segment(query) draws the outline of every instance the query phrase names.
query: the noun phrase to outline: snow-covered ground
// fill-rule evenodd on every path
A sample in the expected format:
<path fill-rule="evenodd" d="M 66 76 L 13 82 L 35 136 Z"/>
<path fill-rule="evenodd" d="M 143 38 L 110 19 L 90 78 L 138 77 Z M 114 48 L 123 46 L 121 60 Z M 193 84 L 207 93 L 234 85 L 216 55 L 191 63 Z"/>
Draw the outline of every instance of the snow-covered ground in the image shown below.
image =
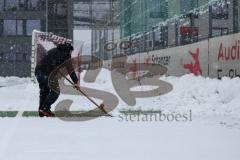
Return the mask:
<path fill-rule="evenodd" d="M 194 76 L 190 74 L 180 77 L 161 77 L 161 80 L 168 82 L 173 85 L 173 90 L 168 94 L 158 97 L 137 99 L 137 103 L 134 107 L 126 105 L 119 97 L 113 86 L 111 80 L 110 72 L 103 68 L 95 83 L 87 83 L 82 80 L 81 85 L 87 87 L 110 92 L 119 98 L 119 106 L 113 111 L 117 114 L 119 110 L 162 110 L 170 112 L 185 112 L 192 110 L 193 115 L 196 117 L 201 117 L 219 119 L 221 124 L 225 124 L 231 127 L 235 127 L 240 128 L 240 78 L 231 79 L 229 78 L 224 78 L 221 80 Z M 30 79 L 13 78 L 0 78 L 0 86 L 7 86 L 0 88 L 0 111 L 33 111 L 37 109 L 39 100 L 38 95 L 39 90 L 38 88 L 38 84 L 32 83 Z M 88 110 L 94 107 L 86 98 L 80 96 L 68 95 L 62 94 L 59 99 L 55 104 L 64 99 L 72 99 L 74 102 L 70 110 Z M 139 86 L 138 90 L 148 89 L 149 87 Z M 102 101 L 96 99 L 99 103 Z M 84 73 L 81 76 L 82 79 Z"/>
<path fill-rule="evenodd" d="M 80 159 L 89 160 L 157 160 L 161 159 L 168 160 L 239 160 L 240 154 L 239 150 L 240 144 L 240 137 L 239 130 L 231 130 L 216 126 L 207 126 L 196 121 L 189 123 L 142 123 L 120 122 L 114 118 L 103 118 L 81 123 L 69 123 L 61 121 L 57 119 L 20 119 L 4 119 L 0 120 L 0 159 L 3 160 L 66 160 L 78 160 Z"/>
<path fill-rule="evenodd" d="M 9 160 L 36 160 L 40 159 L 63 160 L 77 160 L 81 159 L 88 160 L 129 159 L 143 160 L 147 159 L 152 160 L 160 159 L 171 160 L 239 160 L 240 156 L 239 150 L 240 146 L 240 82 L 239 78 L 232 79 L 228 78 L 224 78 L 221 80 L 198 77 L 191 75 L 186 75 L 181 77 L 162 77 L 161 80 L 167 81 L 173 85 L 173 90 L 169 93 L 163 96 L 144 99 L 137 99 L 137 103 L 135 107 L 127 106 L 121 99 L 118 106 L 114 111 L 115 118 L 108 118 L 104 117 L 85 122 L 67 122 L 56 119 L 24 118 L 20 117 L 12 118 L 4 118 L 0 119 L 0 159 Z M 0 78 L 0 86 L 5 86 L 0 88 L 0 111 L 29 111 L 36 110 L 38 106 L 38 85 L 33 83 L 28 79 L 6 78 Z M 119 110 L 160 110 L 171 113 L 185 113 L 191 110 L 193 115 L 192 121 L 184 122 L 162 122 L 158 121 L 150 122 L 137 122 L 125 121 L 120 118 Z M 112 85 L 109 71 L 103 69 L 100 74 L 95 83 L 88 83 L 82 82 L 82 85 L 101 90 L 108 91 L 118 96 Z M 67 98 L 74 100 L 72 110 L 87 110 L 94 106 L 84 98 L 79 96 L 61 95 L 59 101 Z M 139 87 L 139 90 L 143 90 L 147 87 Z"/>
<path fill-rule="evenodd" d="M 31 81 L 29 78 L 25 78 L 13 77 L 0 77 L 0 87 L 7 87 L 17 85 L 28 83 Z"/>

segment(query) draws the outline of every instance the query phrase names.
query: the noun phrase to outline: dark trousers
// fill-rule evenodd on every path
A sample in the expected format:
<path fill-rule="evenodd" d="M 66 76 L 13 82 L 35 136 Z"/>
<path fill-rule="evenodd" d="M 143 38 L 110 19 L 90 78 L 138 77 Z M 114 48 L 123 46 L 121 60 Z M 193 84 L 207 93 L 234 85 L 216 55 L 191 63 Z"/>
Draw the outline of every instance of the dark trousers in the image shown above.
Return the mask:
<path fill-rule="evenodd" d="M 58 80 L 56 79 L 52 79 L 50 80 L 51 84 L 53 82 L 55 87 L 56 87 L 55 89 L 51 89 L 49 86 L 49 77 L 42 72 L 42 71 L 39 70 L 35 72 L 35 75 L 39 84 L 40 92 L 39 100 L 40 98 L 39 104 L 39 108 L 42 109 L 50 109 L 52 104 L 57 100 L 60 94 Z"/>

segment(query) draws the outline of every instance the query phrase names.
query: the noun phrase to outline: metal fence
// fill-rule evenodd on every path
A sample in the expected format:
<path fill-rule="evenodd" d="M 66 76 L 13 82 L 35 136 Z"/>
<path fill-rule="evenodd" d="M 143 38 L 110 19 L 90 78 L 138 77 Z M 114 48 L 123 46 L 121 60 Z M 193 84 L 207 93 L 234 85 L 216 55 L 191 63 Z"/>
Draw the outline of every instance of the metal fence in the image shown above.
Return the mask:
<path fill-rule="evenodd" d="M 167 1 L 153 0 L 146 1 L 144 0 L 138 0 L 132 1 L 128 0 L 124 0 L 119 2 L 120 8 L 118 15 L 121 17 L 119 31 L 115 28 L 114 32 L 106 28 L 98 30 L 98 33 L 94 32 L 94 35 L 102 38 L 98 41 L 93 41 L 93 43 L 98 45 L 98 50 L 93 50 L 93 52 L 101 58 L 106 59 L 110 59 L 114 56 L 121 55 L 127 55 L 172 47 L 194 43 L 206 39 L 238 32 L 240 28 L 238 23 L 239 19 L 239 10 L 240 6 L 238 0 L 218 0 L 209 2 L 208 0 L 202 1 L 194 0 L 190 1 L 180 0 L 176 0 L 170 1 L 166 4 Z M 108 36 L 111 31 L 115 34 L 114 39 L 113 39 Z M 163 12 L 167 12 L 169 14 L 163 14 Z M 174 8 L 176 12 L 172 12 Z M 172 6 L 174 2 L 175 6 Z"/>

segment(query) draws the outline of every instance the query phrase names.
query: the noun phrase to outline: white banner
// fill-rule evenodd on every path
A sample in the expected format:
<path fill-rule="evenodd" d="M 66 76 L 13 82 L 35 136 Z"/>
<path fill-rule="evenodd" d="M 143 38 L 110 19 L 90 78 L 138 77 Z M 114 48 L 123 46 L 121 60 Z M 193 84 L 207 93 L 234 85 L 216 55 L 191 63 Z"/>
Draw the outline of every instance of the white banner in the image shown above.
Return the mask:
<path fill-rule="evenodd" d="M 224 77 L 232 77 L 230 78 L 239 77 L 240 75 L 240 34 L 235 34 L 233 35 L 229 35 L 227 36 L 210 39 L 209 44 L 209 68 L 210 72 L 209 76 L 211 77 L 215 77 L 219 78 Z"/>

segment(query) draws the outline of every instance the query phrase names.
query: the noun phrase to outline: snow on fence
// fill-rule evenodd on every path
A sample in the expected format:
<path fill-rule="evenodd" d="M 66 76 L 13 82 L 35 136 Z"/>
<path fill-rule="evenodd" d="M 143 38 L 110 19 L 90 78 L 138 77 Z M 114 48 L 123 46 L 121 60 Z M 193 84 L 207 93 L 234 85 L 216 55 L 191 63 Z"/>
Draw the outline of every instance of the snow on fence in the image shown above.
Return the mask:
<path fill-rule="evenodd" d="M 188 73 L 192 73 L 195 75 L 201 75 L 201 76 L 214 78 L 229 77 L 233 78 L 236 77 L 240 77 L 240 33 L 236 34 L 213 38 L 196 43 L 172 48 L 162 49 L 162 50 L 146 52 L 127 56 L 128 63 L 132 63 L 133 65 L 136 63 L 146 63 L 160 64 L 168 68 L 166 75 L 173 76 L 179 76 L 184 75 Z M 110 66 L 111 61 L 106 61 L 104 66 Z"/>

